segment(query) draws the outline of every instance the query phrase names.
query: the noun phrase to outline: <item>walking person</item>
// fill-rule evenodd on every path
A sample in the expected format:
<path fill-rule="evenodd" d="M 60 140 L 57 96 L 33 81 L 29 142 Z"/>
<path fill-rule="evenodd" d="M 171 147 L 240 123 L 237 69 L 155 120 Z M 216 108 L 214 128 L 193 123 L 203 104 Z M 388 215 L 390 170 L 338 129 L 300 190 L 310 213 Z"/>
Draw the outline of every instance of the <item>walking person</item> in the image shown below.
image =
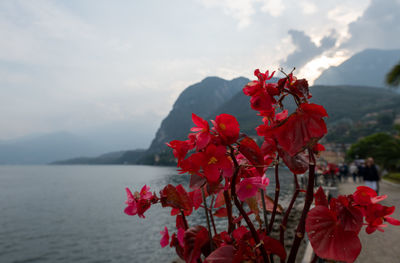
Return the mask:
<path fill-rule="evenodd" d="M 366 161 L 363 173 L 365 185 L 371 188 L 377 192 L 378 195 L 379 193 L 379 183 L 380 177 L 379 177 L 377 169 L 374 163 L 374 159 L 372 157 L 368 157 Z"/>
<path fill-rule="evenodd" d="M 357 167 L 354 162 L 350 164 L 350 172 L 353 178 L 354 183 L 358 182 L 357 181 L 357 176 L 358 170 L 357 172 Z"/>

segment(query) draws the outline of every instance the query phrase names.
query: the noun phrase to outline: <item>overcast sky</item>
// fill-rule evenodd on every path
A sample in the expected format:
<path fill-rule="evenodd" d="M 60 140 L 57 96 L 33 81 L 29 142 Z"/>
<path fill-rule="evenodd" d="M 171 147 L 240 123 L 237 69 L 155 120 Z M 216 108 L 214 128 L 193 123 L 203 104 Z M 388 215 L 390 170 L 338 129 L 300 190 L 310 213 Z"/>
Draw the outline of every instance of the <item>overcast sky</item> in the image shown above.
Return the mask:
<path fill-rule="evenodd" d="M 276 70 L 280 65 L 289 70 L 296 66 L 298 76 L 314 80 L 323 69 L 338 64 L 356 52 L 366 48 L 376 48 L 389 49 L 400 48 L 400 0 L 285 0 L 177 0 L 109 1 L 105 0 L 31 1 L 5 0 L 0 2 L 0 125 L 0 141 L 34 133 L 60 131 L 79 132 L 118 123 L 130 123 L 153 134 L 181 91 L 189 85 L 200 81 L 207 76 L 214 75 L 229 79 L 241 76 L 251 77 L 255 68 Z"/>

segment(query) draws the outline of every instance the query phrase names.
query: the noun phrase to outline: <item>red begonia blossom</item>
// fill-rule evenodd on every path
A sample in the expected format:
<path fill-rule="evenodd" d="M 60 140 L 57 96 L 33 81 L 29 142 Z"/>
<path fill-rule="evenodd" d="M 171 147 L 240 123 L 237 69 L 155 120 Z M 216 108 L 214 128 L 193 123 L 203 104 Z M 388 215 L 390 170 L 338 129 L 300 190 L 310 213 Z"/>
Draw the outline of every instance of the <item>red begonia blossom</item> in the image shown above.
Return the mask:
<path fill-rule="evenodd" d="M 372 188 L 365 186 L 359 186 L 355 192 L 354 192 L 353 196 L 355 203 L 362 206 L 366 206 L 373 203 L 376 203 L 388 197 L 385 195 L 381 196 L 377 196 L 377 194 Z"/>
<path fill-rule="evenodd" d="M 238 241 L 242 239 L 249 231 L 245 226 L 241 226 L 239 227 L 233 231 L 232 235 L 234 239 Z"/>
<path fill-rule="evenodd" d="M 322 144 L 318 143 L 315 145 L 314 144 L 313 151 L 314 152 L 317 154 L 320 152 L 325 151 L 325 148 Z"/>
<path fill-rule="evenodd" d="M 160 239 L 160 243 L 161 247 L 164 247 L 168 245 L 169 243 L 169 235 L 167 227 L 165 225 L 164 231 L 160 231 L 160 233 L 162 236 L 161 241 Z"/>
<path fill-rule="evenodd" d="M 387 225 L 382 223 L 387 222 L 393 225 L 400 225 L 400 221 L 389 216 L 395 211 L 395 206 L 389 207 L 378 204 L 369 204 L 366 210 L 366 215 L 365 219 L 368 224 L 366 231 L 369 235 L 377 230 L 384 232 L 383 227 L 386 227 Z"/>
<path fill-rule="evenodd" d="M 173 154 L 178 160 L 178 167 L 180 163 L 185 158 L 189 150 L 193 148 L 193 144 L 190 140 L 182 141 L 177 140 L 173 140 L 166 144 L 169 147 L 173 149 Z"/>
<path fill-rule="evenodd" d="M 126 188 L 127 197 L 127 201 L 125 202 L 128 206 L 125 208 L 124 213 L 128 215 L 133 216 L 137 214 L 137 202 L 135 198 L 131 192 L 129 188 Z"/>
<path fill-rule="evenodd" d="M 243 201 L 248 198 L 255 196 L 259 188 L 260 189 L 265 189 L 265 188 L 269 183 L 269 179 L 265 177 L 264 179 L 261 177 L 249 177 L 251 178 L 246 178 L 241 181 L 238 185 L 237 190 L 237 195 L 240 200 Z"/>
<path fill-rule="evenodd" d="M 146 185 L 144 185 L 141 190 L 140 193 L 140 197 L 141 199 L 145 199 L 150 200 L 152 197 L 153 196 L 151 192 L 150 191 L 150 187 L 149 187 Z"/>
<path fill-rule="evenodd" d="M 226 147 L 221 145 L 217 146 L 211 143 L 205 150 L 206 151 L 197 153 L 197 154 L 202 157 L 198 159 L 199 163 L 203 170 L 203 175 L 209 182 L 214 183 L 219 180 L 221 174 L 226 177 L 231 177 L 233 170 L 233 165 L 226 153 Z"/>
<path fill-rule="evenodd" d="M 150 200 L 146 199 L 139 199 L 137 203 L 137 213 L 139 217 L 144 218 L 145 218 L 144 213 L 145 212 L 151 207 L 151 203 Z"/>
<path fill-rule="evenodd" d="M 221 139 L 222 144 L 226 145 L 230 145 L 234 143 L 235 143 L 239 136 L 240 129 L 239 124 L 235 117 L 231 115 L 227 114 L 221 114 L 217 116 L 216 115 L 215 121 L 212 121 L 216 130 L 218 133 Z"/>
<path fill-rule="evenodd" d="M 258 77 L 259 81 L 253 81 L 247 84 L 243 90 L 244 94 L 251 97 L 250 102 L 253 109 L 260 112 L 260 115 L 264 116 L 269 115 L 270 111 L 273 110 L 273 105 L 276 104 L 276 99 L 275 101 L 274 96 L 279 94 L 279 90 L 275 87 L 278 86 L 274 83 L 266 83 L 266 81 L 271 79 L 274 74 L 273 72 L 270 76 L 268 71 L 264 74 L 257 70 L 253 73 Z"/>
<path fill-rule="evenodd" d="M 193 122 L 196 126 L 192 128 L 191 127 L 191 131 L 196 132 L 196 150 L 200 150 L 206 147 L 211 140 L 211 137 L 210 130 L 208 122 L 200 117 L 193 113 L 192 114 L 192 120 Z"/>

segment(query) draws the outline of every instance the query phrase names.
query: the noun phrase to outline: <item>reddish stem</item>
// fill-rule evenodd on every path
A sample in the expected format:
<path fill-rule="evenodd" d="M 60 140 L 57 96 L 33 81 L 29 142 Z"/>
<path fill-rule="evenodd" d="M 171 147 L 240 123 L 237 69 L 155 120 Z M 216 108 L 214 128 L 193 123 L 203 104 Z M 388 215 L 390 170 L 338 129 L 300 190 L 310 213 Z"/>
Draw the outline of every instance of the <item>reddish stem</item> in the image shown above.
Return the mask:
<path fill-rule="evenodd" d="M 214 196 L 213 194 L 211 204 L 209 209 L 210 219 L 211 217 L 211 222 L 213 227 L 214 233 L 214 235 L 217 235 L 217 233 L 214 219 L 212 211 L 212 209 L 215 197 Z"/>
<path fill-rule="evenodd" d="M 253 238 L 260 251 L 263 258 L 264 263 L 270 263 L 270 260 L 268 256 L 264 247 L 263 243 L 261 243 L 257 232 L 254 226 L 236 195 L 236 180 L 239 173 L 240 167 L 234 155 L 233 149 L 234 148 L 230 147 L 230 154 L 235 166 L 235 170 L 232 178 L 231 187 L 231 193 L 235 205 L 246 222 L 249 228 Z"/>
<path fill-rule="evenodd" d="M 202 194 L 204 206 L 205 212 L 207 223 L 208 228 L 208 232 L 210 243 L 210 250 L 213 251 L 213 247 L 212 236 L 210 222 L 206 200 L 204 189 L 204 187 L 202 187 L 201 190 L 202 190 Z"/>
<path fill-rule="evenodd" d="M 285 213 L 284 217 L 280 226 L 280 241 L 282 245 L 283 247 L 284 245 L 284 235 L 286 230 L 287 224 L 288 219 L 292 208 L 299 193 L 300 189 L 300 187 L 298 183 L 297 175 L 295 174 L 294 173 L 294 178 L 295 190 L 293 194 L 292 198 L 288 207 Z M 282 263 L 286 262 L 285 261 L 281 259 L 280 262 Z"/>
<path fill-rule="evenodd" d="M 313 154 L 311 150 L 309 150 L 309 170 L 308 185 L 306 194 L 305 201 L 301 217 L 297 227 L 296 232 L 295 238 L 293 242 L 289 257 L 287 262 L 290 263 L 295 262 L 295 261 L 300 244 L 304 236 L 305 230 L 305 222 L 307 214 L 313 201 L 314 189 L 315 164 L 315 159 Z"/>
<path fill-rule="evenodd" d="M 186 230 L 189 228 L 188 225 L 186 218 L 184 214 L 184 212 L 182 209 L 180 210 L 183 222 L 185 229 Z"/>
<path fill-rule="evenodd" d="M 268 218 L 266 206 L 265 199 L 265 191 L 262 189 L 260 189 L 261 198 L 262 202 L 263 213 L 264 219 L 265 229 L 267 236 L 269 232 L 268 231 Z"/>
<path fill-rule="evenodd" d="M 224 197 L 226 205 L 228 217 L 228 234 L 231 234 L 234 229 L 233 219 L 232 214 L 232 205 L 230 196 L 228 190 L 224 190 Z"/>
<path fill-rule="evenodd" d="M 271 232 L 272 230 L 277 209 L 279 196 L 280 191 L 279 172 L 278 173 L 279 167 L 279 155 L 277 158 L 277 163 L 275 166 L 275 196 L 273 209 L 270 222 L 269 223 L 268 232 Z"/>

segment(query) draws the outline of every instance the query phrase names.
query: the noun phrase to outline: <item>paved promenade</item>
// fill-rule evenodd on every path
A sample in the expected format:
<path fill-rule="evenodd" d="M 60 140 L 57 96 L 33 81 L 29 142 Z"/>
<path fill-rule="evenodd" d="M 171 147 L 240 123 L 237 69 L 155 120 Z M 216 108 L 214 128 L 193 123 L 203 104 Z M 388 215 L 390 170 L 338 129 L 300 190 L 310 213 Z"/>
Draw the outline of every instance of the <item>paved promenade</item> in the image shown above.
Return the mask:
<path fill-rule="evenodd" d="M 359 256 L 355 262 L 358 263 L 400 263 L 400 226 L 393 226 L 389 224 L 385 229 L 384 233 L 377 231 L 370 235 L 366 234 L 364 226 L 359 234 L 362 244 L 362 250 Z M 392 217 L 400 220 L 400 185 L 396 185 L 382 180 L 380 183 L 380 195 L 388 194 L 388 198 L 380 203 L 383 205 L 389 206 L 393 205 L 396 206 L 396 210 L 393 214 Z M 354 192 L 357 186 L 362 185 L 359 183 L 354 183 L 350 177 L 348 182 L 339 184 L 339 194 L 350 194 Z"/>

